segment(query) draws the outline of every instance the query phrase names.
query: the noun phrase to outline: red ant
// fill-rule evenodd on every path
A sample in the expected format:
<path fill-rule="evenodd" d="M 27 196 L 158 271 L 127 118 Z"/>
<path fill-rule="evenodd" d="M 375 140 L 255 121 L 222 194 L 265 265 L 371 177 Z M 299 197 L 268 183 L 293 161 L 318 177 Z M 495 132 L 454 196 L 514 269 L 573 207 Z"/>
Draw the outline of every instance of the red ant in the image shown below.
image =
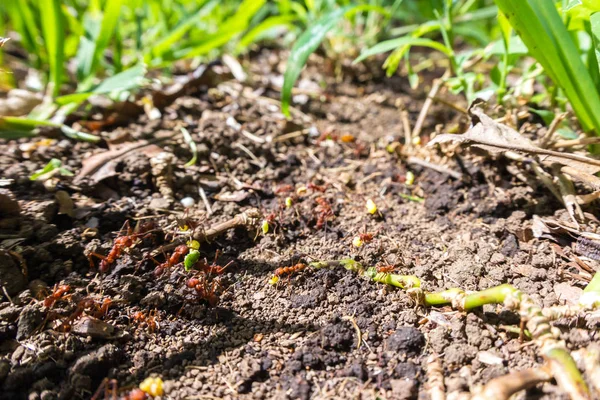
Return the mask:
<path fill-rule="evenodd" d="M 395 266 L 393 265 L 385 265 L 381 266 L 378 266 L 377 268 L 377 272 L 380 273 L 390 273 L 394 271 L 395 270 Z"/>
<path fill-rule="evenodd" d="M 286 267 L 282 267 L 278 268 L 274 271 L 274 275 L 278 276 L 279 277 L 286 275 L 291 275 L 297 272 L 299 272 L 306 268 L 306 264 L 301 263 L 295 264 L 297 265 Z"/>
<path fill-rule="evenodd" d="M 318 185 L 314 184 L 311 182 L 309 182 L 307 186 L 307 188 L 311 190 L 316 192 L 317 191 L 323 193 L 326 191 L 327 187 L 327 185 Z"/>
<path fill-rule="evenodd" d="M 316 143 L 319 144 L 324 141 L 329 140 L 333 140 L 331 141 L 337 142 L 337 141 L 339 137 L 336 133 L 333 133 L 333 129 L 328 129 L 323 132 L 320 135 L 316 140 Z"/>
<path fill-rule="evenodd" d="M 294 186 L 290 184 L 284 184 L 276 187 L 274 191 L 275 194 L 283 194 L 291 192 L 294 188 Z"/>
<path fill-rule="evenodd" d="M 154 275 L 157 277 L 163 274 L 166 269 L 172 267 L 180 262 L 181 258 L 186 255 L 189 249 L 186 245 L 182 244 L 182 245 L 177 246 L 169 258 L 163 263 L 157 266 L 154 271 Z"/>
<path fill-rule="evenodd" d="M 155 331 L 158 327 L 157 319 L 156 316 L 156 312 L 152 312 L 148 314 L 141 311 L 137 311 L 132 317 L 133 321 L 140 325 L 145 325 L 151 333 Z"/>
<path fill-rule="evenodd" d="M 226 268 L 230 266 L 233 262 L 234 261 L 229 261 L 225 266 L 221 266 L 217 264 L 216 263 L 218 257 L 219 257 L 220 252 L 218 249 L 215 254 L 215 258 L 212 264 L 208 266 L 206 259 L 198 265 L 198 269 L 208 274 L 214 274 L 219 275 L 223 273 Z"/>
<path fill-rule="evenodd" d="M 92 256 L 102 259 L 101 260 L 99 267 L 100 272 L 107 273 L 111 266 L 121 255 L 124 249 L 131 247 L 139 237 L 150 233 L 154 226 L 153 222 L 148 222 L 141 224 L 137 233 L 132 232 L 128 221 L 126 221 L 122 229 L 127 228 L 127 234 L 116 238 L 113 243 L 113 246 L 108 255 L 104 256 L 100 254 L 92 252 L 88 255 L 91 267 L 93 267 Z"/>
<path fill-rule="evenodd" d="M 70 331 L 72 322 L 81 317 L 82 314 L 88 309 L 88 314 L 95 318 L 102 319 L 108 312 L 108 308 L 112 305 L 113 301 L 109 298 L 105 298 L 101 304 L 96 302 L 93 298 L 86 297 L 79 301 L 75 310 L 60 326 L 60 330 L 65 331 Z"/>
<path fill-rule="evenodd" d="M 204 275 L 199 278 L 195 277 L 190 278 L 186 283 L 187 287 L 191 288 L 195 290 L 197 295 L 202 299 L 206 300 L 211 307 L 217 306 L 219 299 L 217 291 L 222 288 L 218 281 L 214 280 L 209 283 L 207 277 Z"/>
<path fill-rule="evenodd" d="M 100 400 L 100 397 L 103 391 L 104 393 L 104 400 L 115 400 L 119 399 L 124 400 L 144 400 L 148 398 L 147 394 L 139 388 L 135 388 L 133 389 L 123 397 L 119 397 L 117 393 L 118 389 L 118 384 L 116 379 L 105 378 L 97 389 L 93 396 L 92 396 L 91 400 Z"/>
<path fill-rule="evenodd" d="M 317 229 L 321 229 L 326 223 L 329 220 L 334 216 L 333 210 L 332 210 L 331 206 L 327 200 L 321 197 L 320 197 L 315 200 L 318 205 L 315 210 L 318 214 L 317 222 L 315 226 Z"/>
<path fill-rule="evenodd" d="M 63 298 L 66 293 L 70 291 L 71 287 L 68 285 L 55 285 L 53 292 L 53 293 L 44 299 L 44 305 L 46 308 L 50 308 L 59 300 Z"/>
<path fill-rule="evenodd" d="M 359 234 L 359 238 L 365 243 L 370 243 L 373 239 L 375 234 L 366 232 L 364 233 Z"/>

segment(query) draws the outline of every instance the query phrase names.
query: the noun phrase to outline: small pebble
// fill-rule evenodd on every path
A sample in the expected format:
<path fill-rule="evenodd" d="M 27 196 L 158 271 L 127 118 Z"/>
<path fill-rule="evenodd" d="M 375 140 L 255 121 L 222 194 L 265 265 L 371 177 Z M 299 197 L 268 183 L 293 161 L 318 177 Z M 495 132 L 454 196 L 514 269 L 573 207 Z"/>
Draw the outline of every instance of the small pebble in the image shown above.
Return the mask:
<path fill-rule="evenodd" d="M 187 208 L 191 207 L 195 204 L 195 200 L 191 197 L 184 197 L 186 198 L 182 198 L 180 201 L 183 206 Z"/>

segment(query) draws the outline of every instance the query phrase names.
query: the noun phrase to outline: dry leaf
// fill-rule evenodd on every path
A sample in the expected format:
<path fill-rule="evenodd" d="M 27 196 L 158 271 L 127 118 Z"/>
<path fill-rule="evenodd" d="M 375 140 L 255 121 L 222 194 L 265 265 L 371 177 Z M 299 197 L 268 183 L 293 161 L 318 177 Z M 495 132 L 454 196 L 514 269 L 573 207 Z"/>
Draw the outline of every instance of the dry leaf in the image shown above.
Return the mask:
<path fill-rule="evenodd" d="M 122 146 L 94 155 L 88 158 L 84 159 L 82 168 L 74 180 L 75 184 L 79 182 L 85 177 L 90 177 L 95 184 L 109 177 L 116 175 L 116 168 L 118 164 L 126 155 L 135 150 L 151 158 L 163 151 L 160 147 L 153 143 L 159 142 L 175 136 L 175 133 L 168 136 L 151 141 L 153 142 L 143 141 L 136 143 L 123 144 Z"/>
<path fill-rule="evenodd" d="M 74 218 L 74 202 L 66 191 L 59 190 L 54 194 L 59 206 L 58 214 L 64 214 Z"/>
<path fill-rule="evenodd" d="M 513 151 L 538 156 L 543 163 L 550 164 L 556 163 L 573 168 L 583 173 L 594 174 L 600 171 L 600 161 L 575 154 L 558 152 L 540 148 L 536 146 L 514 129 L 495 121 L 484 113 L 480 107 L 480 103 L 475 101 L 468 110 L 472 120 L 472 128 L 462 135 L 456 134 L 440 134 L 427 144 L 431 146 L 437 144 L 451 142 L 456 142 L 474 146 L 484 149 L 492 153 L 504 153 L 508 151 Z"/>
<path fill-rule="evenodd" d="M 240 202 L 246 199 L 249 195 L 250 194 L 246 191 L 242 190 L 238 190 L 238 191 L 231 192 L 227 191 L 214 195 L 213 197 L 215 200 L 227 202 Z"/>

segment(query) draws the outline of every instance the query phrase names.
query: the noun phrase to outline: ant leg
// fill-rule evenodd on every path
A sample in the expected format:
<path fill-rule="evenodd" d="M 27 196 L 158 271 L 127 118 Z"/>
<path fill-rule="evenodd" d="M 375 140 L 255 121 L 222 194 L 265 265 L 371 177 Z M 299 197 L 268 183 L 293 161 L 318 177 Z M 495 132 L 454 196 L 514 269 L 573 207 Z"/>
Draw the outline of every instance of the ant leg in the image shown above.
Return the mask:
<path fill-rule="evenodd" d="M 91 396 L 91 400 L 99 400 L 100 398 L 100 393 L 105 389 L 107 385 L 109 380 L 108 378 L 104 378 L 102 382 L 94 393 L 92 397 Z M 106 398 L 106 391 L 104 397 Z"/>
<path fill-rule="evenodd" d="M 106 258 L 106 256 L 94 252 L 90 252 L 88 255 L 88 259 L 90 263 L 90 267 L 93 268 L 95 268 L 95 266 L 92 260 L 92 257 L 95 257 L 101 260 L 107 259 Z"/>

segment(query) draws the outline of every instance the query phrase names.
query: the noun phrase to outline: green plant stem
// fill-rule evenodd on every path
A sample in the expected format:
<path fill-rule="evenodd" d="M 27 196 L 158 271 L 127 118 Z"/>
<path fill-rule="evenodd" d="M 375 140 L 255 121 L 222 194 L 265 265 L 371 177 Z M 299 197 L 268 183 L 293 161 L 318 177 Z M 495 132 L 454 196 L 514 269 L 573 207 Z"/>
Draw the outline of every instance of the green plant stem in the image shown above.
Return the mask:
<path fill-rule="evenodd" d="M 562 346 L 557 346 L 549 349 L 543 352 L 543 356 L 547 359 L 552 374 L 561 388 L 570 395 L 572 400 L 583 400 L 591 398 L 589 389 L 574 360 L 568 350 Z"/>
<path fill-rule="evenodd" d="M 365 268 L 361 263 L 351 259 L 343 259 L 336 261 L 319 261 L 308 264 L 314 268 L 329 268 L 342 267 L 377 282 L 408 289 L 408 293 L 419 304 L 426 306 L 450 305 L 454 308 L 461 311 L 468 311 L 489 304 L 501 304 L 509 309 L 517 311 L 525 323 L 532 339 L 548 362 L 552 375 L 557 381 L 560 387 L 574 399 L 589 399 L 589 389 L 574 360 L 562 341 L 558 340 L 558 333 L 549 323 L 554 318 L 560 318 L 559 314 L 570 315 L 582 307 L 574 309 L 557 307 L 553 312 L 547 313 L 526 294 L 509 284 L 504 284 L 480 291 L 467 294 L 462 289 L 454 288 L 435 293 L 424 292 L 420 287 L 421 283 L 418 277 L 378 272 L 375 267 Z M 584 294 L 597 296 L 600 291 L 600 274 L 596 274 L 586 289 Z M 600 307 L 600 298 L 597 303 L 592 303 L 591 307 Z"/>

